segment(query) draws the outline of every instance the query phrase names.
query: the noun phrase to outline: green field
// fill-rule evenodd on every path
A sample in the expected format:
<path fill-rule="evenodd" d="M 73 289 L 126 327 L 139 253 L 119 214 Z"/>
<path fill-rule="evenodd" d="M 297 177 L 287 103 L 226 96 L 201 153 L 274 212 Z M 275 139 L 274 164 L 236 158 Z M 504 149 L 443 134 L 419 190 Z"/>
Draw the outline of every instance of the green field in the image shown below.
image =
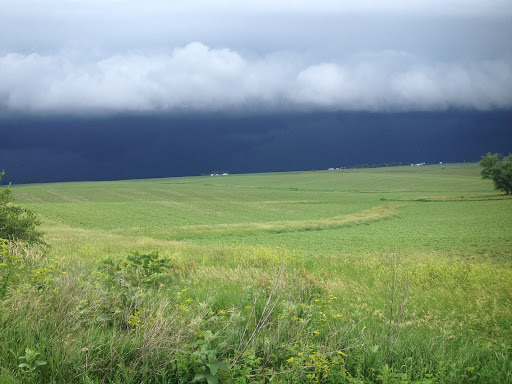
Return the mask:
<path fill-rule="evenodd" d="M 492 183 L 481 179 L 477 164 L 449 164 L 443 165 L 367 169 L 98 182 L 41 184 L 13 186 L 15 202 L 39 214 L 49 247 L 44 250 L 10 250 L 21 254 L 27 273 L 2 301 L 0 340 L 0 382 L 156 382 L 219 382 L 432 383 L 512 383 L 512 199 L 493 190 Z M 18 367 L 27 347 L 38 352 L 47 363 L 28 373 Z"/>

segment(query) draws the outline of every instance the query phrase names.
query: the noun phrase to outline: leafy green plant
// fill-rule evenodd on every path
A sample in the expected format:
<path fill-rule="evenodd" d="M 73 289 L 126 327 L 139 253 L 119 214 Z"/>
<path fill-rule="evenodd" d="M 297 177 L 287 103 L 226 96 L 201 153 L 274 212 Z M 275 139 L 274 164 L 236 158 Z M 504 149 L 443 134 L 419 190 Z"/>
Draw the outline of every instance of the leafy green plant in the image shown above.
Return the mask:
<path fill-rule="evenodd" d="M 153 251 L 146 253 L 141 253 L 134 250 L 132 253 L 118 259 L 110 258 L 103 260 L 100 270 L 108 280 L 116 285 L 122 285 L 127 284 L 133 286 L 142 286 L 146 287 L 157 286 L 168 281 L 181 274 L 185 275 L 190 271 L 195 269 L 193 263 L 181 265 L 178 265 L 168 258 L 161 257 L 157 251 Z"/>
<path fill-rule="evenodd" d="M 40 355 L 41 354 L 27 347 L 25 350 L 25 355 L 20 357 L 19 359 L 24 361 L 17 366 L 21 369 L 23 374 L 28 376 L 32 379 L 36 373 L 39 367 L 46 365 L 47 363 L 46 361 L 39 358 Z"/>
<path fill-rule="evenodd" d="M 219 360 L 218 356 L 227 345 L 227 343 L 223 342 L 216 344 L 215 342 L 216 336 L 210 331 L 206 331 L 204 334 L 204 339 L 200 339 L 196 343 L 199 348 L 193 354 L 198 357 L 201 364 L 200 370 L 203 371 L 194 376 L 193 382 L 206 382 L 209 384 L 217 384 L 219 379 L 219 371 L 228 369 L 228 365 L 227 362 Z"/>

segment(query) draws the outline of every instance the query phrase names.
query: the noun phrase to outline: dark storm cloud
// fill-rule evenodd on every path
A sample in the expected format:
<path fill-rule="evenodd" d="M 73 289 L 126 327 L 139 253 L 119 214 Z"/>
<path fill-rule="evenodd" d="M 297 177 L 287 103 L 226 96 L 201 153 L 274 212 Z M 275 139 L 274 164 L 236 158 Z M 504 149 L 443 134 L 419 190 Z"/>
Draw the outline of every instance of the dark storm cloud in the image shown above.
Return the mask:
<path fill-rule="evenodd" d="M 51 181 L 124 179 L 196 175 L 225 171 L 236 173 L 322 169 L 356 164 L 476 161 L 488 151 L 508 153 L 512 144 L 512 113 L 508 112 L 450 112 L 383 113 L 322 113 L 263 115 L 250 117 L 209 114 L 192 117 L 138 116 L 89 119 L 67 118 L 40 119 L 23 117 L 0 121 L 0 169 L 6 169 L 5 182 L 21 183 Z"/>

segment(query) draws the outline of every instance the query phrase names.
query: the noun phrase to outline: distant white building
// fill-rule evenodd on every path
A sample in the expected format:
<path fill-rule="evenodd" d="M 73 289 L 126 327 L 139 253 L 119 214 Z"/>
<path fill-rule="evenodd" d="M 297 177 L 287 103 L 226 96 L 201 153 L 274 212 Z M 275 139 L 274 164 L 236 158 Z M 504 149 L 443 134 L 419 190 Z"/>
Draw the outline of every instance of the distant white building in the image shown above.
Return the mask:
<path fill-rule="evenodd" d="M 230 175 L 228 173 L 224 173 L 222 174 L 223 176 Z"/>
<path fill-rule="evenodd" d="M 330 168 L 328 169 L 329 171 L 334 170 L 334 168 Z"/>

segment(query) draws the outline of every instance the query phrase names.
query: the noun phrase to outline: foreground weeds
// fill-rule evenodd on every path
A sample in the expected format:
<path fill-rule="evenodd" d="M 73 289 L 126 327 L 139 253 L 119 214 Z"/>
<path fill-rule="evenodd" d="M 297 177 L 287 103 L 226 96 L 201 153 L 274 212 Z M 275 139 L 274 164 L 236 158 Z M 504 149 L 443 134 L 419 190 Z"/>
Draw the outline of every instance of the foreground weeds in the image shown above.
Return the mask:
<path fill-rule="evenodd" d="M 134 253 L 118 258 L 104 258 L 90 273 L 56 259 L 46 258 L 44 252 L 20 246 L 10 248 L 2 242 L 0 269 L 0 383 L 7 383 L 268 383 L 503 383 L 512 381 L 512 340 L 510 334 L 512 300 L 508 285 L 512 276 L 510 265 L 492 260 L 478 262 L 437 255 L 397 255 L 305 260 L 277 249 L 222 248 L 185 260 L 178 255 L 164 255 L 157 252 Z"/>

